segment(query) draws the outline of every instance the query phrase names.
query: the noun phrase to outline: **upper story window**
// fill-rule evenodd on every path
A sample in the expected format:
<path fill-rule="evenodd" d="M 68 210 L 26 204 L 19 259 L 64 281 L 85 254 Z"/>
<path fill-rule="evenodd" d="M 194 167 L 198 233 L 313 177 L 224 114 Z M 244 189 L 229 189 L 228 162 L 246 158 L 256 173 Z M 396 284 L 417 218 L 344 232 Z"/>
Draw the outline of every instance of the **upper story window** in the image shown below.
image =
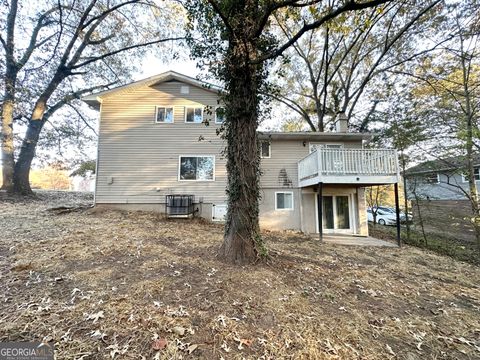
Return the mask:
<path fill-rule="evenodd" d="M 215 156 L 180 156 L 179 161 L 179 175 L 178 179 L 184 181 L 214 181 Z"/>
<path fill-rule="evenodd" d="M 439 174 L 435 173 L 430 173 L 432 174 L 426 174 L 424 177 L 424 179 L 425 183 L 434 184 L 439 183 Z"/>
<path fill-rule="evenodd" d="M 309 153 L 311 153 L 317 150 L 317 148 L 336 149 L 341 149 L 343 148 L 343 144 L 337 144 L 319 143 L 309 143 Z"/>
<path fill-rule="evenodd" d="M 156 106 L 155 118 L 155 122 L 160 123 L 173 123 L 174 121 L 174 110 L 173 106 Z"/>
<path fill-rule="evenodd" d="M 275 210 L 292 210 L 294 209 L 293 198 L 293 192 L 276 192 L 275 195 Z"/>
<path fill-rule="evenodd" d="M 480 168 L 474 168 L 474 177 L 475 181 L 480 181 Z M 462 174 L 462 181 L 466 183 L 467 181 L 468 183 L 468 176 L 467 176 L 464 174 Z"/>
<path fill-rule="evenodd" d="M 185 122 L 188 123 L 202 123 L 203 121 L 203 107 L 186 107 L 185 110 Z"/>
<path fill-rule="evenodd" d="M 261 141 L 260 144 L 260 152 L 261 158 L 270 158 L 271 156 L 271 147 L 270 142 L 266 141 Z"/>
<path fill-rule="evenodd" d="M 225 111 L 224 107 L 216 107 L 215 112 L 215 123 L 218 124 L 222 124 L 225 120 Z"/>

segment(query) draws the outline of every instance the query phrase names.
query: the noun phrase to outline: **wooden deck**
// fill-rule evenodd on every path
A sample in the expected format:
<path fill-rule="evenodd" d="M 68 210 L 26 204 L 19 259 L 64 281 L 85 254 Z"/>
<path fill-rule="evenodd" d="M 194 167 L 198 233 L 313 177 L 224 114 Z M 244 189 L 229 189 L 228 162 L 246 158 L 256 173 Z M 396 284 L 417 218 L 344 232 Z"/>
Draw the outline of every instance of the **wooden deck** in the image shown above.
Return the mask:
<path fill-rule="evenodd" d="M 324 242 L 327 243 L 341 245 L 348 245 L 365 246 L 388 247 L 398 247 L 398 245 L 394 243 L 375 238 L 371 237 L 358 236 L 350 235 L 328 235 L 324 234 L 323 239 Z"/>
<path fill-rule="evenodd" d="M 318 148 L 317 149 L 299 161 L 298 162 L 298 181 L 300 187 L 308 187 L 319 183 L 332 184 L 353 184 L 361 186 L 398 183 L 400 179 L 397 152 L 393 149 L 340 149 Z"/>

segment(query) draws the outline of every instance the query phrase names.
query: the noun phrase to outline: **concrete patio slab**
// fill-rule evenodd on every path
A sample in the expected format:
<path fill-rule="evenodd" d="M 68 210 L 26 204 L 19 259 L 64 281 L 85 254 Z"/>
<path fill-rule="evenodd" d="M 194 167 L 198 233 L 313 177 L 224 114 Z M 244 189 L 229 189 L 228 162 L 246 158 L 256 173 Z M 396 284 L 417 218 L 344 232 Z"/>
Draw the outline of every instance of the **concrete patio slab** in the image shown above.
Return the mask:
<path fill-rule="evenodd" d="M 398 245 L 394 243 L 372 237 L 357 236 L 351 235 L 341 235 L 336 234 L 336 235 L 323 235 L 323 242 L 328 243 L 342 245 L 349 245 L 366 246 L 389 247 L 398 247 Z"/>

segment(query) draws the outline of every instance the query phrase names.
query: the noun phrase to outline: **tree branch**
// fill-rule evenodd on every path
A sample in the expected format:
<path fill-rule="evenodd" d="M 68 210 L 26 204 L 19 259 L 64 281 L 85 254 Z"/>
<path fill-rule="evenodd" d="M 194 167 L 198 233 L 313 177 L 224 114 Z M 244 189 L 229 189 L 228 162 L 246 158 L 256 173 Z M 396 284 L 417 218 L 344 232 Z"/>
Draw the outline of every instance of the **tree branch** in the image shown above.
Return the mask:
<path fill-rule="evenodd" d="M 223 22 L 226 27 L 231 34 L 233 33 L 233 30 L 228 18 L 223 12 L 220 8 L 218 3 L 214 0 L 207 0 L 210 5 L 218 15 L 219 15 Z"/>
<path fill-rule="evenodd" d="M 19 62 L 19 66 L 22 67 L 25 65 L 35 49 L 42 45 L 45 41 L 40 42 L 42 43 L 37 43 L 38 35 L 41 29 L 45 26 L 49 25 L 51 23 L 44 23 L 44 20 L 50 15 L 59 9 L 59 6 L 55 6 L 45 12 L 39 17 L 33 30 L 30 39 L 29 44 L 26 49 L 22 57 Z M 49 37 L 46 39 L 50 39 L 53 35 Z"/>
<path fill-rule="evenodd" d="M 2 35 L 0 33 L 0 42 L 3 46 L 6 51 L 7 49 L 7 44 L 5 40 L 4 40 Z"/>
<path fill-rule="evenodd" d="M 80 90 L 75 91 L 71 93 L 67 94 L 58 101 L 53 105 L 48 108 L 43 117 L 44 120 L 48 120 L 52 115 L 62 107 L 68 104 L 73 100 L 78 99 L 83 95 L 90 93 L 96 90 L 108 88 L 118 83 L 117 81 L 108 84 L 100 85 Z"/>
<path fill-rule="evenodd" d="M 74 110 L 85 125 L 86 126 L 98 137 L 98 133 L 97 132 L 88 122 L 78 109 L 70 103 L 67 104 L 67 105 Z"/>
<path fill-rule="evenodd" d="M 169 41 L 174 41 L 183 40 L 185 37 L 176 37 L 172 38 L 168 38 L 156 40 L 145 43 L 137 44 L 129 46 L 98 56 L 92 57 L 85 61 L 74 65 L 69 66 L 69 70 L 77 69 L 84 66 L 89 64 L 106 58 L 117 54 L 126 51 L 133 49 L 138 48 Z"/>
<path fill-rule="evenodd" d="M 275 58 L 279 56 L 306 33 L 311 30 L 315 29 L 321 26 L 328 21 L 333 19 L 343 13 L 349 11 L 360 10 L 380 5 L 388 2 L 392 0 L 373 0 L 365 2 L 358 3 L 354 0 L 349 0 L 348 2 L 327 14 L 320 19 L 309 24 L 305 24 L 292 38 L 282 45 L 275 50 L 260 57 L 253 61 L 254 64 L 257 64 L 267 60 Z M 438 3 L 441 0 L 437 0 Z"/>
<path fill-rule="evenodd" d="M 350 110 L 347 117 L 350 117 L 356 104 L 357 103 L 365 88 L 365 87 L 372 77 L 375 70 L 379 65 L 384 56 L 386 55 L 389 50 L 413 25 L 418 19 L 424 15 L 440 2 L 442 0 L 436 0 L 431 3 L 425 7 L 404 26 L 392 39 L 389 44 L 385 46 L 382 52 L 370 69 L 362 81 L 354 98 L 353 103 L 350 107 Z"/>

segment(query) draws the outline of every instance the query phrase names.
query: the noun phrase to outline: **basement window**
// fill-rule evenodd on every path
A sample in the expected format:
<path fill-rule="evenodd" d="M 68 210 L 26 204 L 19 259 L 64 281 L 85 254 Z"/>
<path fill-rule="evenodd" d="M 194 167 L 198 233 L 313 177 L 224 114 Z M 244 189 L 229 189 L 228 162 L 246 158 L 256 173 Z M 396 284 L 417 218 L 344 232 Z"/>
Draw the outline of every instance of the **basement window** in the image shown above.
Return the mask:
<path fill-rule="evenodd" d="M 292 210 L 294 209 L 293 204 L 293 192 L 276 192 L 275 195 L 275 210 Z"/>

